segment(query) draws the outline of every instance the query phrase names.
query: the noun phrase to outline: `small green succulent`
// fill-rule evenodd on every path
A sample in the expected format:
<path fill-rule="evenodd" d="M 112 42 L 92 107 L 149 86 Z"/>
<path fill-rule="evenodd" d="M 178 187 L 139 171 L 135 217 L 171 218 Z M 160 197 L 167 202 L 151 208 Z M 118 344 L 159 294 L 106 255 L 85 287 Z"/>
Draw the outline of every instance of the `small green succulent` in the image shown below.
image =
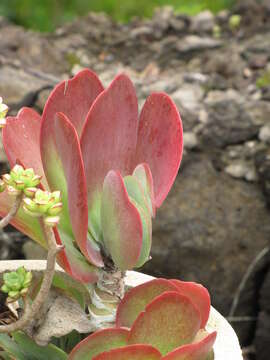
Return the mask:
<path fill-rule="evenodd" d="M 2 178 L 7 187 L 8 191 L 11 195 L 19 195 L 23 191 L 26 196 L 30 197 L 34 197 L 35 193 L 37 190 L 36 186 L 40 184 L 41 176 L 35 174 L 32 168 L 25 169 L 20 165 L 16 164 L 12 169 L 9 174 L 5 174 Z"/>
<path fill-rule="evenodd" d="M 59 215 L 62 209 L 61 195 L 59 191 L 49 192 L 38 189 L 35 193 L 33 199 L 28 198 L 24 198 L 23 203 L 23 209 L 30 215 L 35 217 L 39 217 L 44 216 L 44 222 L 49 226 L 54 226 L 58 224 L 59 220 Z"/>
<path fill-rule="evenodd" d="M 15 301 L 21 297 L 25 296 L 26 292 L 27 293 L 32 280 L 32 273 L 27 271 L 24 267 L 19 267 L 16 271 L 5 273 L 3 276 L 4 283 L 1 288 L 2 291 L 8 294 L 7 302 L 11 302 Z"/>

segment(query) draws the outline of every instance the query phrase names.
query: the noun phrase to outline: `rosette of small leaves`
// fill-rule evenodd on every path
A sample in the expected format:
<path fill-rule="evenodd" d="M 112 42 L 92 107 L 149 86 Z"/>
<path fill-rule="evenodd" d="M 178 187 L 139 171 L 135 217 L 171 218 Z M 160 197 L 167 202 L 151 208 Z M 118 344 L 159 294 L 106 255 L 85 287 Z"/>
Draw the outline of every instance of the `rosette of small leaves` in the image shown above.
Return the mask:
<path fill-rule="evenodd" d="M 59 191 L 49 192 L 38 189 L 35 193 L 34 197 L 32 199 L 28 198 L 23 198 L 23 207 L 24 211 L 30 215 L 35 217 L 39 217 L 43 216 L 45 224 L 52 227 L 58 224 L 60 219 L 58 215 L 59 215 L 62 209 L 61 195 Z"/>
<path fill-rule="evenodd" d="M 3 103 L 3 100 L 1 96 L 0 99 L 0 128 L 3 128 L 5 126 L 6 122 L 5 118 L 8 111 L 8 106 Z"/>
<path fill-rule="evenodd" d="M 23 192 L 28 197 L 32 198 L 37 190 L 36 186 L 40 183 L 41 176 L 35 174 L 34 170 L 31 168 L 25 169 L 20 165 L 15 165 L 12 169 L 9 174 L 3 175 L 2 179 L 6 186 L 9 193 L 16 196 Z"/>
<path fill-rule="evenodd" d="M 32 273 L 27 271 L 24 267 L 19 267 L 16 271 L 5 273 L 3 276 L 4 283 L 1 288 L 3 292 L 8 294 L 7 302 L 11 302 L 15 301 L 21 297 L 25 296 L 28 291 L 30 284 L 31 286 L 32 277 Z"/>

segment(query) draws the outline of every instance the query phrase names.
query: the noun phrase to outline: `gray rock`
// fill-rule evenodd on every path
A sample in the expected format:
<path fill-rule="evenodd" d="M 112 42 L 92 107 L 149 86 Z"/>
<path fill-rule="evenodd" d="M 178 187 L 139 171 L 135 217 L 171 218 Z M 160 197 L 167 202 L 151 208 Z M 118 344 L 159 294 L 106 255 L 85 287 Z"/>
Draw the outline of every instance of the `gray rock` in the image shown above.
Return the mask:
<path fill-rule="evenodd" d="M 188 150 L 191 150 L 197 148 L 199 143 L 197 138 L 196 134 L 195 134 L 191 132 L 184 132 L 183 136 L 184 140 L 184 148 Z"/>
<path fill-rule="evenodd" d="M 206 146 L 210 145 L 222 148 L 228 145 L 231 145 L 246 141 L 255 137 L 258 132 L 258 127 L 253 123 L 253 119 L 251 117 L 243 108 L 240 104 L 232 100 L 224 100 L 213 104 L 209 109 L 208 126 L 204 128 L 201 134 L 202 140 Z"/>
<path fill-rule="evenodd" d="M 191 31 L 201 34 L 201 33 L 212 32 L 213 28 L 215 24 L 215 18 L 212 12 L 208 10 L 205 10 L 192 18 L 191 27 Z"/>
<path fill-rule="evenodd" d="M 257 180 L 257 175 L 254 167 L 247 163 L 243 162 L 238 162 L 230 164 L 226 167 L 225 168 L 225 172 L 234 178 L 241 179 L 241 178 L 246 180 L 252 182 Z"/>
<path fill-rule="evenodd" d="M 194 35 L 188 35 L 176 43 L 175 46 L 176 50 L 180 53 L 186 54 L 195 51 L 208 50 L 217 48 L 221 46 L 222 42 L 209 37 L 201 37 Z"/>
<path fill-rule="evenodd" d="M 259 132 L 259 139 L 264 142 L 269 144 L 270 142 L 270 125 L 266 125 L 262 127 Z"/>
<path fill-rule="evenodd" d="M 250 263 L 263 247 L 268 244 L 270 228 L 269 214 L 265 206 L 263 197 L 259 189 L 255 185 L 237 180 L 216 171 L 207 156 L 189 152 L 175 184 L 168 198 L 160 209 L 154 222 L 152 260 L 146 264 L 143 270 L 158 276 L 165 276 L 200 282 L 209 288 L 212 298 L 213 304 L 226 316 L 229 312 L 236 290 Z M 256 296 L 254 283 L 250 291 L 252 301 L 241 305 L 241 314 L 252 314 L 255 309 L 252 304 Z M 240 300 L 244 301 L 247 295 L 244 290 Z M 246 333 L 250 334 L 252 324 L 248 324 L 248 329 Z"/>
<path fill-rule="evenodd" d="M 192 85 L 186 84 L 188 85 L 184 85 L 175 92 L 171 94 L 172 97 L 176 104 L 179 108 L 180 109 L 183 107 L 190 111 L 197 111 L 201 108 L 201 104 L 204 93 L 203 89 L 198 85 Z"/>

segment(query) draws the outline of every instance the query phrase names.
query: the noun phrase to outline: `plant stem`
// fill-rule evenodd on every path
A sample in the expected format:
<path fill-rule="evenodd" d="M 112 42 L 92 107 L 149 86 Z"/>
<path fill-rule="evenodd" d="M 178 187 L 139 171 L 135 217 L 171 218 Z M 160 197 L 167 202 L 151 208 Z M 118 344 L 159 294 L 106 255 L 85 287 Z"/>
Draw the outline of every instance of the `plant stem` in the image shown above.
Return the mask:
<path fill-rule="evenodd" d="M 125 273 L 121 271 L 113 269 L 108 269 L 100 272 L 100 276 L 98 282 L 92 287 L 90 295 L 92 302 L 89 307 L 89 312 L 91 317 L 91 321 L 96 329 L 100 329 L 105 328 L 112 325 L 115 321 L 117 307 L 120 301 L 124 295 L 124 277 Z"/>
<path fill-rule="evenodd" d="M 17 195 L 13 204 L 9 212 L 0 222 L 0 229 L 2 229 L 6 226 L 7 226 L 17 213 L 19 209 L 22 202 L 23 197 L 23 193 Z"/>
<path fill-rule="evenodd" d="M 52 283 L 55 269 L 56 259 L 57 253 L 64 248 L 56 244 L 54 235 L 52 229 L 46 226 L 44 222 L 43 218 L 41 218 L 40 222 L 44 232 L 48 247 L 47 262 L 46 270 L 45 270 L 42 283 L 39 291 L 37 295 L 31 305 L 28 297 L 25 297 L 24 301 L 25 305 L 24 311 L 22 317 L 17 321 L 11 324 L 0 326 L 0 333 L 10 333 L 24 328 L 38 315 L 39 311 L 46 300 L 48 296 Z"/>

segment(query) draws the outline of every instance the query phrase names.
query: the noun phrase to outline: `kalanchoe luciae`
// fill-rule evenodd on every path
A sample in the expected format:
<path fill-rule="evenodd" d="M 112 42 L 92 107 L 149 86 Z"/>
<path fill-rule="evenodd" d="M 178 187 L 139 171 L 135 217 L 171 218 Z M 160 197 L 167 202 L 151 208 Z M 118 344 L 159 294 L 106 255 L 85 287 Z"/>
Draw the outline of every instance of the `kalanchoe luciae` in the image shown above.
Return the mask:
<path fill-rule="evenodd" d="M 21 297 L 25 296 L 28 291 L 29 287 L 31 284 L 32 277 L 32 273 L 28 271 L 23 267 L 19 267 L 16 271 L 10 272 L 5 273 L 3 276 L 4 283 L 1 288 L 3 292 L 8 294 L 7 302 L 11 302 L 15 301 Z"/>
<path fill-rule="evenodd" d="M 84 69 L 71 80 L 62 82 L 56 86 L 46 103 L 42 116 L 28 108 L 23 108 L 16 117 L 8 117 L 6 125 L 3 130 L 3 144 L 11 166 L 15 165 L 18 159 L 24 167 L 32 167 L 36 173 L 42 176 L 42 185 L 46 191 L 61 190 L 62 195 L 63 209 L 58 229 L 54 229 L 57 240 L 65 245 L 65 249 L 59 254 L 58 261 L 69 274 L 83 282 L 95 282 L 98 278 L 98 270 L 112 262 L 117 269 L 124 270 L 141 266 L 148 260 L 151 246 L 151 218 L 167 196 L 177 174 L 182 154 L 182 127 L 179 113 L 171 99 L 165 93 L 155 93 L 149 96 L 139 116 L 135 90 L 129 78 L 123 74 L 116 77 L 105 91 L 95 73 Z M 44 236 L 38 222 L 18 212 L 18 216 L 13 220 L 13 225 L 38 242 L 44 245 Z M 5 216 L 10 206 L 3 193 L 0 198 L 0 213 Z"/>
<path fill-rule="evenodd" d="M 199 284 L 175 280 L 155 279 L 130 290 L 119 304 L 116 319 L 116 327 L 99 331 L 91 335 L 76 346 L 69 356 L 68 360 L 120 360 L 124 359 L 135 360 L 208 360 L 213 359 L 212 349 L 216 336 L 216 332 L 208 334 L 205 328 L 210 313 L 210 298 L 207 290 Z"/>

